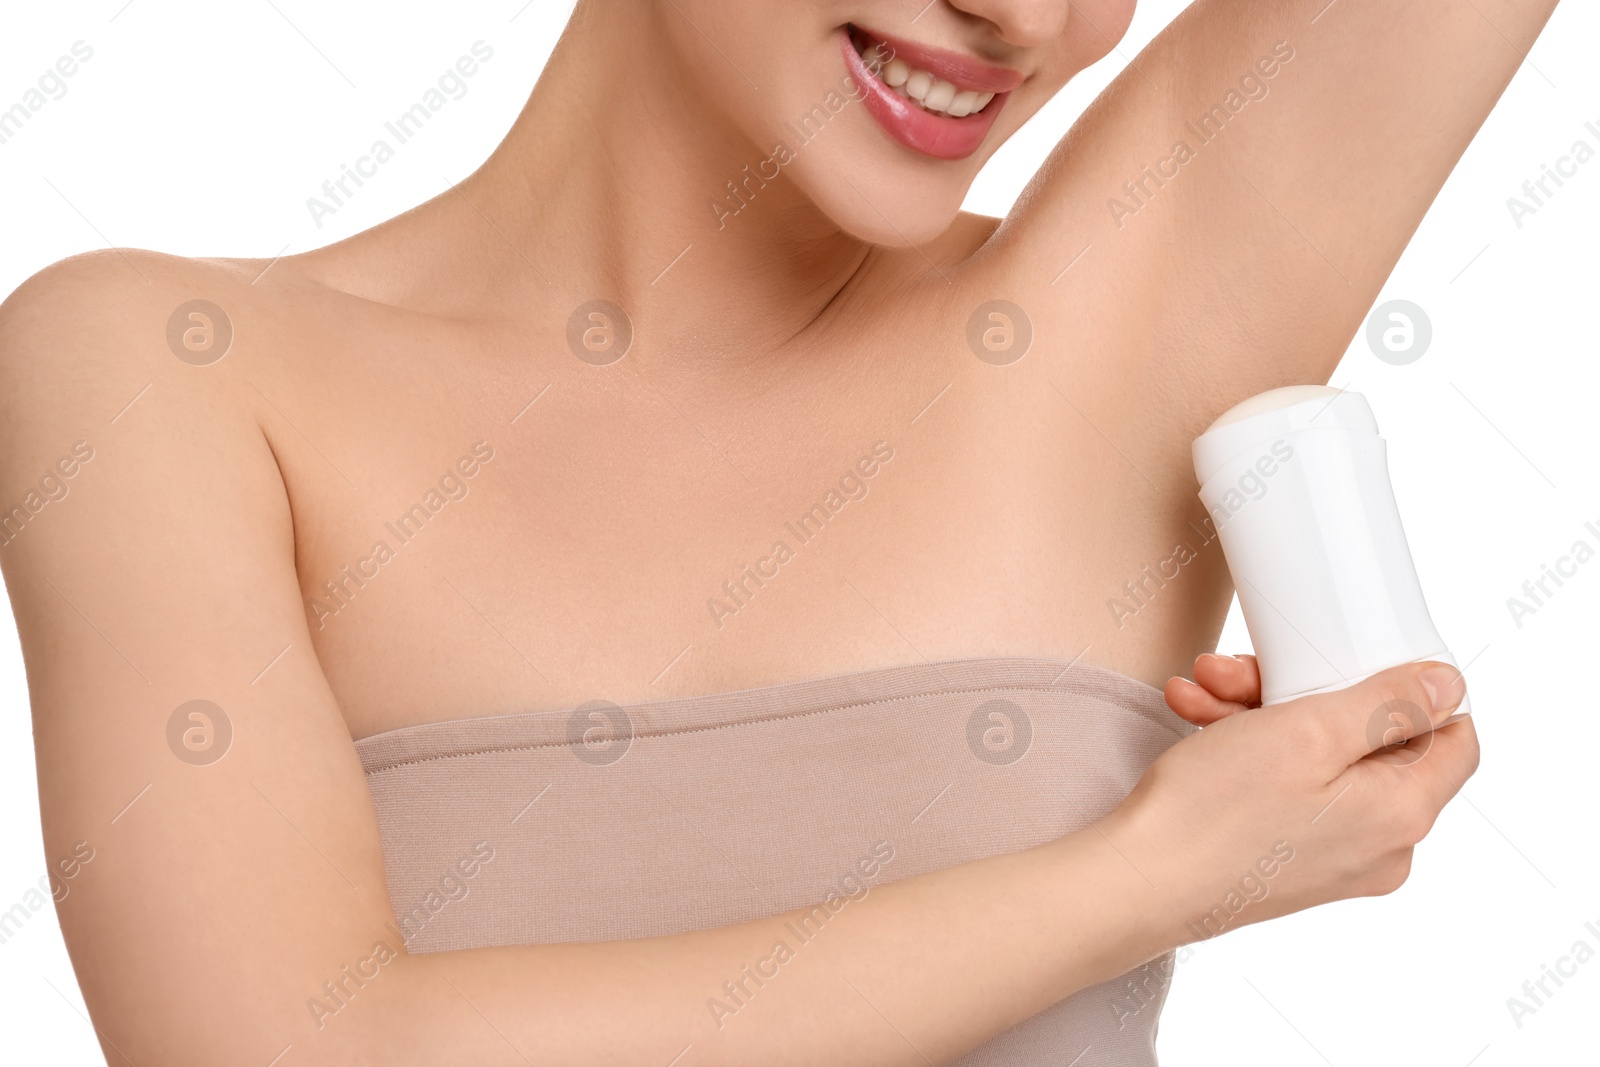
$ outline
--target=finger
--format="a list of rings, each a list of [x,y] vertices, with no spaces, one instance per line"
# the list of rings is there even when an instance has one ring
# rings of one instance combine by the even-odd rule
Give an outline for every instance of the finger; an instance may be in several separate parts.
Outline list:
[[[1259,707],[1261,696],[1260,674],[1255,657],[1251,655],[1229,656],[1207,653],[1197,657],[1194,667],[1194,680],[1221,700],[1234,702],[1246,707]]]
[[[1301,698],[1266,709],[1287,716],[1302,716],[1317,748],[1324,754],[1334,775],[1372,753],[1394,748],[1442,724],[1465,697],[1465,682],[1455,667],[1430,660],[1387,669],[1345,689]]]
[[[1246,710],[1243,704],[1222,700],[1200,685],[1180,677],[1174,677],[1168,681],[1164,691],[1169,707],[1182,718],[1197,725],[1206,726],[1237,712]]]

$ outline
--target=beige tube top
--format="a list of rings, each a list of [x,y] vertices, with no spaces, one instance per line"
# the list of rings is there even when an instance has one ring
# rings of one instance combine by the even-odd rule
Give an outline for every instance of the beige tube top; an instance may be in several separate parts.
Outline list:
[[[821,903],[811,925],[796,931],[795,951],[835,913],[877,885],[987,856],[1018,851],[1085,827],[1111,811],[1156,757],[1194,729],[1168,709],[1159,690],[1104,668],[1044,659],[986,658],[883,669],[712,695],[618,707],[598,702],[562,712],[523,713],[419,725],[374,735],[355,743],[377,807],[390,897],[410,953],[499,945],[628,939],[724,925]],[[1154,1036],[1174,964],[1170,953],[1110,982],[1080,992],[991,1040],[958,1061],[961,1067],[1145,1067],[1156,1063]],[[741,983],[706,992],[707,1011],[726,1025],[759,990],[758,979],[729,975]]]

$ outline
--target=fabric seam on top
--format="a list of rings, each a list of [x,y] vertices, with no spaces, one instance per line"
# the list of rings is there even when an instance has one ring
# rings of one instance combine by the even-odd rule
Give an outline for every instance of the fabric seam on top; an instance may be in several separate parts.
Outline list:
[[[1009,691],[1065,693],[1072,691],[1054,686],[1016,684],[947,689],[902,694],[773,715],[630,734],[630,741],[642,738],[661,738],[745,726],[760,725],[934,696]],[[381,764],[363,772],[368,778],[404,767],[452,759],[551,748],[566,748],[582,742],[567,740],[552,740],[532,743],[503,745],[404,759]],[[1119,710],[1131,713],[1182,738],[1182,732],[1135,707],[1123,705],[1095,697],[1099,701]],[[472,720],[451,720],[451,722],[468,722]]]

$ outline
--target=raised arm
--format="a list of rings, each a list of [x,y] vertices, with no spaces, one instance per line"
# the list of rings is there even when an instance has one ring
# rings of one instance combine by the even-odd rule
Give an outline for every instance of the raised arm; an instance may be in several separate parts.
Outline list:
[[[1164,418],[1150,432],[1170,435],[1179,457],[1209,416],[1252,393],[1291,382],[1326,381],[1432,201],[1556,6],[1548,0],[1197,0],[1124,69],[1057,147],[995,238],[997,284],[1044,324],[1039,335],[1068,350],[1085,345],[1111,350],[1073,368],[1094,382],[1125,392],[1129,374],[1148,377],[1143,403],[1158,397]],[[1118,0],[1073,3],[1073,17],[1089,25],[1115,25]]]

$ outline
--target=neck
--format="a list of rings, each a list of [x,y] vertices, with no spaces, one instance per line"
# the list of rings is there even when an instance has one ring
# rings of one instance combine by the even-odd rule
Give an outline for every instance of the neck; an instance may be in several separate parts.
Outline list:
[[[738,101],[720,105],[704,96],[701,79],[660,43],[666,35],[655,19],[677,17],[670,6],[598,2],[581,4],[508,136],[479,171],[459,186],[472,222],[481,211],[529,262],[513,261],[519,280],[564,307],[603,297],[622,306],[638,329],[655,336],[693,336],[698,360],[722,350],[747,356],[797,335],[821,313],[863,263],[871,247],[844,233],[799,192],[773,157],[776,144],[803,152],[793,129],[782,128],[747,137],[723,117]]]

